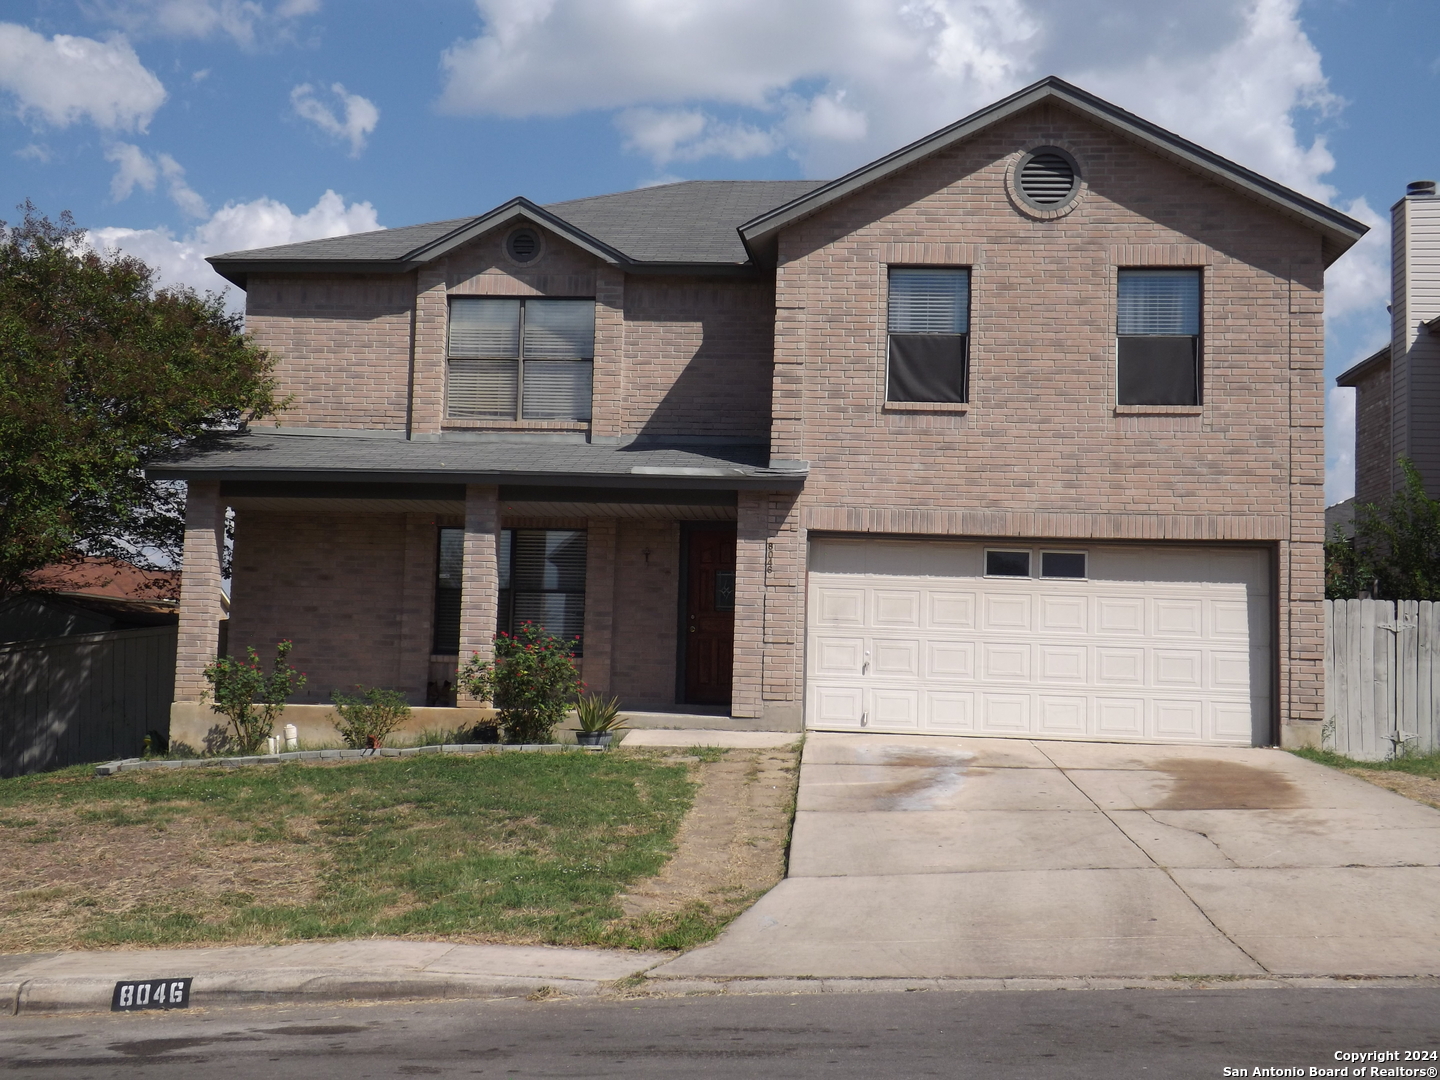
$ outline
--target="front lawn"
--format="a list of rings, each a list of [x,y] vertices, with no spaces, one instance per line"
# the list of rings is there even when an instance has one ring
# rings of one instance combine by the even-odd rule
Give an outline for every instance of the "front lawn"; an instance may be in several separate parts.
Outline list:
[[[1390,760],[1375,762],[1358,761],[1331,751],[1303,748],[1294,751],[1298,756],[1342,770],[1411,799],[1440,809],[1440,752],[1404,755]]]
[[[692,912],[626,918],[616,898],[625,887],[660,871],[697,787],[691,765],[664,756],[621,753],[441,755],[335,764],[140,771],[96,779],[88,767],[0,782],[0,953],[49,949],[262,942],[379,936],[671,948],[688,946],[713,935],[719,925]]]

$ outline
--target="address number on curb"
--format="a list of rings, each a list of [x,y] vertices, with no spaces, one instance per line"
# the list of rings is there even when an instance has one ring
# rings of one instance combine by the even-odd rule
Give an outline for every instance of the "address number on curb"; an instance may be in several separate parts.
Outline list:
[[[192,979],[188,978],[117,982],[112,997],[111,1011],[133,1011],[151,1009],[165,1009],[188,1008]]]

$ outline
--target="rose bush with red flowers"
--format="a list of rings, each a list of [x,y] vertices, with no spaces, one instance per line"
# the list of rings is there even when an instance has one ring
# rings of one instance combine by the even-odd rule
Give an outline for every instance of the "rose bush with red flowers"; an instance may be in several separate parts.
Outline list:
[[[554,729],[584,689],[573,654],[573,645],[527,620],[513,633],[499,632],[494,639],[494,660],[483,660],[474,653],[458,674],[458,685],[473,699],[490,702],[497,711],[505,741],[512,743],[546,743],[554,740]]]

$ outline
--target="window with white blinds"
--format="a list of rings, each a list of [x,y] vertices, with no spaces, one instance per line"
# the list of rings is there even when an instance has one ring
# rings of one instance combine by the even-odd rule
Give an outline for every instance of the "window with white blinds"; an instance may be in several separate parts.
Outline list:
[[[889,270],[887,400],[902,402],[964,402],[968,400],[968,343],[970,296],[970,271],[964,268],[893,268]]]
[[[459,419],[531,419],[588,420],[591,416],[591,388],[594,348],[594,301],[568,300],[454,297],[450,303],[446,399],[448,417]]]
[[[1120,269],[1118,276],[1117,317],[1117,403],[1123,405],[1199,405],[1201,383],[1200,326],[1201,274],[1198,269]]]
[[[572,643],[577,656],[582,654],[586,568],[587,533],[583,530],[506,529],[502,531],[500,554],[500,596],[499,629],[508,633],[527,620]]]

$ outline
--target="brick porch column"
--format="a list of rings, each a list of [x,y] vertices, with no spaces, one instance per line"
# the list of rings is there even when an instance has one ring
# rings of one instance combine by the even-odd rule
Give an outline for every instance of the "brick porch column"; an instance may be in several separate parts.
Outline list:
[[[613,631],[615,604],[615,569],[618,530],[615,518],[592,518],[587,523],[586,591],[585,596],[583,657],[581,661],[582,676],[589,692],[608,695],[612,679]]]
[[[203,676],[204,669],[217,655],[220,621],[224,617],[221,565],[224,541],[225,506],[220,497],[220,484],[216,481],[192,481],[187,486],[185,526],[174,696],[177,702],[203,702],[209,700],[209,687]]]
[[[462,668],[474,653],[485,659],[491,658],[498,615],[498,550],[500,529],[497,486],[467,485],[461,605],[460,662]]]

